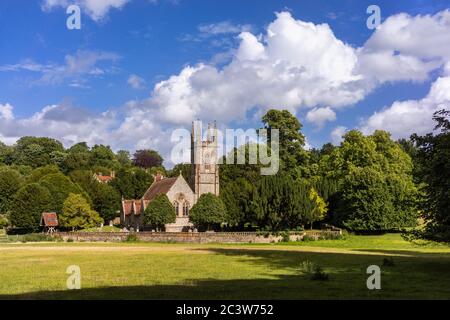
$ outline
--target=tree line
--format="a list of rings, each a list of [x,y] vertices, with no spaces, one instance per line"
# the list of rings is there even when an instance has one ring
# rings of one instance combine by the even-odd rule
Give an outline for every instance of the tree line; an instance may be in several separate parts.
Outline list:
[[[398,230],[417,227],[420,222],[424,227],[411,235],[436,239],[450,239],[449,188],[450,138],[449,111],[443,110],[435,113],[436,129],[425,136],[414,135],[409,139],[394,141],[388,132],[379,130],[367,136],[356,130],[347,131],[339,147],[328,143],[318,149],[306,150],[302,126],[298,119],[286,110],[269,110],[262,118],[263,129],[280,129],[280,170],[276,176],[260,176],[260,165],[224,163],[220,168],[221,197],[206,195],[192,208],[191,219],[200,229],[247,230],[266,230],[270,231],[295,230],[317,226],[321,223],[328,223],[359,232],[374,232]],[[162,157],[155,150],[139,150],[131,156],[127,150],[113,152],[109,146],[96,145],[91,148],[85,143],[78,143],[67,149],[58,141],[51,138],[23,137],[13,146],[0,145],[0,224],[33,231],[39,229],[39,218],[42,211],[56,211],[63,217],[62,222],[69,228],[79,228],[72,222],[79,212],[88,212],[79,224],[83,227],[112,219],[120,214],[121,198],[139,199],[153,181],[153,173],[160,171],[167,176],[176,176],[181,171],[186,180],[190,180],[190,164],[178,164],[171,170],[164,169]],[[147,223],[158,228],[175,218],[170,204],[161,196],[145,213]],[[109,175],[113,170],[116,178],[107,185],[93,179],[94,172]],[[247,144],[235,149],[231,153],[246,152],[247,158],[249,149],[268,146]]]

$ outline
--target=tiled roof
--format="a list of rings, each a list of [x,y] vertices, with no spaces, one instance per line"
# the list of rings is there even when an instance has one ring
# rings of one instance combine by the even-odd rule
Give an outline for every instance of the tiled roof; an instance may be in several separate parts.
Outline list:
[[[132,214],[134,210],[133,206],[134,202],[134,200],[123,200],[122,204],[123,206],[123,210],[125,215],[128,216]]]
[[[134,203],[134,211],[135,215],[141,215],[142,211],[142,200],[135,200]]]
[[[166,194],[174,184],[178,178],[174,177],[176,178],[166,178],[159,181],[154,182],[150,187],[145,193],[142,200],[146,200],[150,201],[154,199],[157,195],[162,194]]]
[[[111,176],[107,176],[97,175],[96,178],[97,179],[101,182],[109,182],[113,180],[114,178]]]
[[[48,213],[50,212],[44,212],[41,217],[41,221],[40,225],[42,226],[49,227],[56,227],[59,225],[58,222],[57,214],[54,212]]]

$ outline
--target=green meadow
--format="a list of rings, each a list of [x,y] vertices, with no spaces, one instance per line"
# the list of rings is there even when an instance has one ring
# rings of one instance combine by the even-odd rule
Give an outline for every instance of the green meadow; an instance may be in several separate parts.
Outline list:
[[[380,236],[348,236],[343,240],[326,240],[306,242],[259,245],[255,244],[235,245],[211,244],[206,245],[146,243],[13,243],[0,245],[0,299],[450,299],[450,246],[426,242],[416,243],[405,242],[399,234],[387,234]],[[366,284],[368,276],[366,272],[368,265],[378,265],[381,269],[381,290],[368,290]],[[78,265],[81,271],[81,290],[67,290],[66,282],[70,274],[66,274],[67,266]],[[312,275],[302,267],[306,261],[321,267],[328,276],[328,281],[312,280]],[[391,261],[394,265],[382,265],[385,259]]]

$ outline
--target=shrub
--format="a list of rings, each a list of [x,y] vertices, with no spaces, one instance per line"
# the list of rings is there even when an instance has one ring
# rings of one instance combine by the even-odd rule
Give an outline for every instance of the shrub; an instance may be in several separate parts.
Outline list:
[[[135,242],[139,242],[140,241],[136,234],[129,234],[125,240],[123,242],[131,243]]]
[[[311,276],[311,280],[320,281],[327,281],[329,280],[329,276],[323,269],[320,265],[317,265],[312,262],[308,260],[301,262],[300,269],[302,273],[308,274]]]
[[[20,241],[24,243],[29,242],[47,242],[51,241],[51,242],[55,241],[55,238],[52,237],[45,234],[33,233],[31,234],[27,234],[23,235],[20,239]]]
[[[290,242],[290,233],[286,231],[281,233],[282,238],[281,242]]]
[[[317,265],[314,266],[314,271],[311,277],[311,280],[322,281],[328,281],[329,279],[329,275],[325,272],[321,266]]]

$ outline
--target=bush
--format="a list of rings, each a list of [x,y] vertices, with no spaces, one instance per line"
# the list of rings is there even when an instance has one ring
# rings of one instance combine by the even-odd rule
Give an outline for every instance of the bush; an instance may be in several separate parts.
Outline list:
[[[33,233],[31,234],[26,234],[21,237],[20,236],[20,241],[24,243],[29,242],[51,242],[56,241],[56,239],[52,237],[45,234]]]
[[[312,241],[316,241],[316,238],[312,236],[306,235],[304,235],[302,239],[302,241],[308,242]]]
[[[129,234],[125,240],[123,242],[131,243],[138,242],[140,241],[136,234]]]
[[[311,280],[320,281],[327,281],[329,280],[329,276],[323,269],[320,265],[317,265],[312,262],[308,260],[301,262],[300,269],[302,273],[308,274],[311,276]]]
[[[281,233],[282,238],[281,242],[290,242],[290,233],[286,231]]]
[[[321,266],[317,265],[315,266],[314,267],[314,271],[311,277],[311,280],[322,281],[328,281],[329,279],[329,275],[323,270]]]

